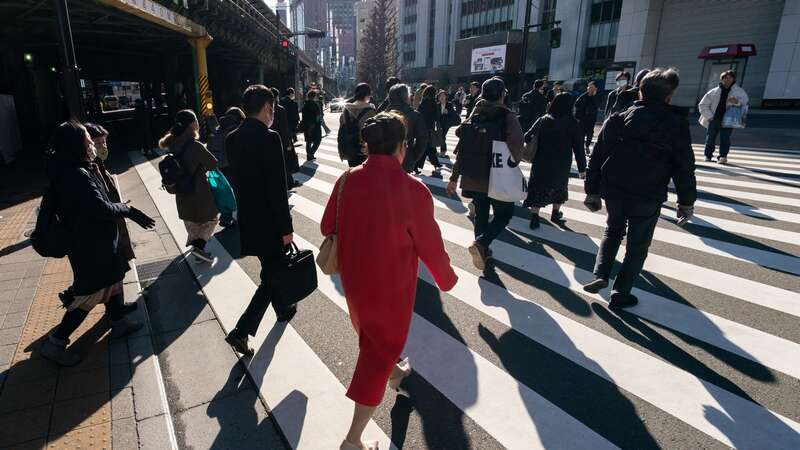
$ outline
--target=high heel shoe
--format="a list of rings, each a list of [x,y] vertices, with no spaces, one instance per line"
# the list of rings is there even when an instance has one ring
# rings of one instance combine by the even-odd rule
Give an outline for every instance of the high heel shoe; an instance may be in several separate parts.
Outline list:
[[[363,450],[363,448],[346,440],[344,440],[340,446],[340,450]],[[369,450],[379,450],[379,443],[380,442],[376,441],[363,442],[365,448]]]
[[[393,390],[397,391],[402,381],[410,375],[412,370],[409,362],[408,358],[404,358],[397,363],[393,372],[388,381],[389,387]]]

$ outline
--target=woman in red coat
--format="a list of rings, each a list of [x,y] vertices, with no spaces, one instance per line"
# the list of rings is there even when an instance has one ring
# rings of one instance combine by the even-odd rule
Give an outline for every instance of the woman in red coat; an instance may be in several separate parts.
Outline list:
[[[322,235],[337,235],[338,265],[352,323],[359,337],[359,356],[347,396],[356,403],[353,422],[341,449],[376,449],[376,443],[364,444],[361,440],[362,433],[383,396],[387,382],[395,389],[411,369],[406,360],[398,361],[406,342],[412,317],[420,259],[424,262],[440,288],[447,291],[458,281],[444,247],[439,228],[434,219],[432,195],[424,184],[406,174],[401,165],[406,151],[404,143],[406,130],[402,117],[395,113],[381,113],[367,121],[361,135],[366,144],[368,157],[364,164],[352,169],[338,181],[327,205],[321,225]],[[341,183],[345,183],[339,201],[337,195]]]

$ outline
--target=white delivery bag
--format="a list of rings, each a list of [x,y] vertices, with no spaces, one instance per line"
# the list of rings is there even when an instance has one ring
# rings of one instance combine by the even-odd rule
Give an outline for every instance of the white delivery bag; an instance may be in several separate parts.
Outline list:
[[[506,143],[501,141],[493,141],[492,157],[491,162],[488,196],[493,199],[506,202],[518,202],[525,199],[527,195],[527,181],[524,176],[518,162],[515,161]]]

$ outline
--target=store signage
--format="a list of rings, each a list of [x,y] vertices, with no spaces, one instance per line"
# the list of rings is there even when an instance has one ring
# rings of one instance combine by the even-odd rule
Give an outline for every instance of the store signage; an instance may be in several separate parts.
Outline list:
[[[471,73],[490,72],[499,72],[505,70],[506,60],[506,53],[507,47],[505,44],[490,47],[476,48],[472,50],[470,70]]]

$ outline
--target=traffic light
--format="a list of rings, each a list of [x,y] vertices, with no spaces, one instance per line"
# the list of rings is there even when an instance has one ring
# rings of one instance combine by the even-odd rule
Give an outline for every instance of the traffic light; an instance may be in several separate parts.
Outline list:
[[[550,47],[553,49],[559,48],[561,43],[561,29],[557,27],[550,30]]]
[[[283,49],[288,49],[289,47],[289,40],[287,39],[282,39],[280,44]]]
[[[310,38],[324,38],[326,37],[326,33],[323,31],[311,31],[313,32],[308,32],[306,35]]]

